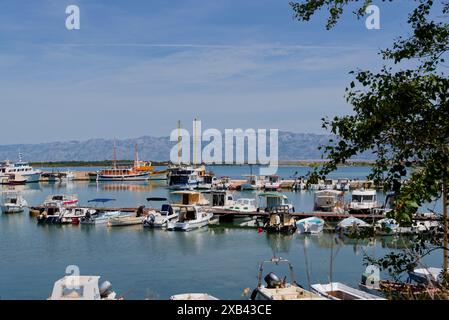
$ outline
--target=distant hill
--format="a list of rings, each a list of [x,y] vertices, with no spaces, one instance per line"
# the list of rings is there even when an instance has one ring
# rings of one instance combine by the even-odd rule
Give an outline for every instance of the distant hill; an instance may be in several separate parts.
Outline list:
[[[113,155],[113,140],[105,139],[92,139],[84,141],[76,141],[56,142],[37,144],[0,145],[0,160],[9,159],[15,161],[20,151],[23,154],[24,160],[35,162],[68,161],[99,161],[112,159]],[[279,160],[316,160],[321,159],[321,153],[318,149],[319,146],[328,142],[330,136],[314,134],[285,132],[279,132]],[[116,141],[118,159],[134,159],[134,144],[138,145],[140,159],[159,161],[164,161],[169,160],[170,151],[176,142],[170,142],[169,137],[160,137],[144,136],[139,138],[119,140]],[[357,158],[361,160],[368,160],[373,158],[368,155]]]

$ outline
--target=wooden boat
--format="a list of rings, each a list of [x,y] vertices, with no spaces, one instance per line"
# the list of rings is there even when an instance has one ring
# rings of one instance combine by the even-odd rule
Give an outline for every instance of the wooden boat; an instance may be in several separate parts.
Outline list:
[[[206,206],[210,204],[209,200],[206,199],[202,193],[198,191],[186,190],[182,190],[178,191],[174,191],[170,193],[173,195],[178,195],[182,196],[180,201],[177,201],[173,204],[180,205],[193,205]]]
[[[156,171],[151,172],[149,176],[149,180],[167,180],[168,178],[169,171],[167,168],[166,170],[162,170]]]
[[[106,281],[99,286],[99,276],[65,276],[65,277],[55,282],[51,295],[47,300],[117,300],[116,293],[112,290],[112,286],[110,282]]]
[[[257,288],[252,293],[250,299],[253,300],[327,300],[327,299],[319,295],[304,289],[296,282],[293,267],[289,261],[278,257],[274,257],[270,260],[261,262],[259,267],[258,282]],[[288,264],[290,272],[290,283],[287,282],[287,277],[281,280],[272,272],[268,273],[264,279],[267,285],[263,285],[262,280],[265,264],[268,263],[278,265],[282,263]]]
[[[143,224],[144,217],[140,216],[136,216],[122,215],[123,216],[111,217],[108,222],[108,226],[113,227],[127,226]]]
[[[386,299],[363,291],[353,288],[341,283],[337,282],[333,282],[326,284],[315,284],[311,285],[312,291],[328,299],[333,300],[386,300]]]
[[[264,228],[267,232],[280,233],[293,234],[297,229],[296,225],[295,220],[289,212],[289,206],[278,206],[272,209],[274,210],[269,214],[269,219],[264,226]]]

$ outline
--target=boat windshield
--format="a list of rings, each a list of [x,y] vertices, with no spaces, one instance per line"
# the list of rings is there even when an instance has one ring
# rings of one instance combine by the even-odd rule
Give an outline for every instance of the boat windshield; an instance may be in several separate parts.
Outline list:
[[[375,196],[373,195],[353,195],[352,197],[352,201],[355,202],[373,202],[375,200]]]

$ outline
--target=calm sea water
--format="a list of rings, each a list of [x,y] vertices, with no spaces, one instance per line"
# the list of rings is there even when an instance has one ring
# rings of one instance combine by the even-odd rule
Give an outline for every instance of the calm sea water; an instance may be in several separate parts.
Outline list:
[[[66,266],[77,265],[82,274],[99,275],[112,283],[115,291],[129,299],[143,299],[148,298],[167,299],[170,295],[187,292],[206,292],[222,299],[247,299],[241,294],[245,288],[254,288],[257,284],[258,263],[262,260],[271,258],[274,254],[290,260],[294,264],[297,281],[305,286],[330,280],[343,282],[356,287],[364,270],[363,254],[379,257],[388,252],[408,245],[407,240],[384,237],[371,241],[342,240],[331,234],[308,236],[296,234],[291,236],[271,235],[252,229],[243,229],[224,225],[205,228],[187,233],[145,229],[140,226],[109,228],[105,226],[38,226],[36,220],[25,212],[21,214],[0,216],[0,299],[45,299],[50,295],[54,282],[65,275]],[[104,197],[117,199],[112,205],[118,207],[155,206],[160,204],[148,204],[145,199],[150,196],[171,197],[163,183],[100,183],[77,182],[66,184],[38,184],[15,187],[22,191],[30,206],[40,204],[49,194],[60,193],[77,194],[82,205],[86,204],[89,199]],[[293,203],[297,211],[311,211],[313,204],[313,192],[284,192]],[[209,168],[219,176],[230,176],[237,179],[251,170],[247,167],[217,167]],[[370,169],[361,167],[346,167],[337,171],[333,177],[364,178]],[[281,167],[278,174],[288,179],[296,172],[303,176],[309,169],[301,167]],[[425,263],[434,266],[441,266],[440,254],[427,257]],[[271,270],[283,277],[287,272],[286,268],[278,267]],[[255,197],[255,193],[236,193],[236,196]]]

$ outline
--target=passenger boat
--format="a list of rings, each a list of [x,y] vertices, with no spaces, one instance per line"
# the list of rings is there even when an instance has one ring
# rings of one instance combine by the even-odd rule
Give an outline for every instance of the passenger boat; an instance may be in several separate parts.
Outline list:
[[[185,205],[193,205],[206,206],[210,204],[209,200],[206,199],[202,193],[198,191],[186,190],[183,190],[179,191],[174,191],[170,193],[173,195],[177,195],[181,196],[181,200],[174,203],[174,204]]]
[[[319,295],[304,289],[296,282],[293,266],[288,260],[276,257],[274,257],[268,261],[261,262],[259,267],[258,282],[257,288],[253,290],[250,299],[253,300],[327,300],[327,299]],[[290,283],[287,282],[287,276],[282,280],[275,274],[272,272],[268,273],[263,279],[264,267],[268,263],[276,265],[283,263],[288,265],[290,272]],[[262,284],[262,280],[265,280],[266,284]]]
[[[268,177],[268,181],[264,184],[264,189],[267,191],[276,191],[280,189],[281,188],[280,177],[277,175],[272,175]]]
[[[66,276],[55,282],[51,295],[47,300],[117,300],[117,294],[112,290],[112,286],[110,282],[106,281],[99,286],[99,276],[77,276],[69,275],[71,276]]]
[[[3,193],[3,197],[1,206],[1,211],[6,214],[15,213],[19,213],[24,211],[25,207],[27,207],[27,202],[19,192],[12,191],[8,191]]]
[[[317,234],[322,232],[324,227],[324,220],[317,217],[310,217],[308,218],[302,219],[297,221],[296,224],[298,232],[304,234]]]
[[[184,294],[179,294],[171,296],[169,300],[214,300],[219,300],[219,299],[213,296],[206,293],[186,293]]]
[[[330,300],[385,300],[387,299],[353,288],[341,283],[337,282],[332,282],[325,284],[315,284],[311,285],[312,291]]]
[[[344,205],[343,192],[335,190],[324,190],[320,191],[316,191],[314,195],[314,211],[330,212],[337,213],[344,213]]]
[[[200,181],[198,173],[201,169],[198,170],[193,167],[186,166],[186,167],[181,166],[179,167],[174,167],[170,168],[170,172],[168,176],[168,188],[172,190],[183,190],[187,189],[196,188]]]
[[[269,214],[269,219],[264,226],[264,229],[268,232],[292,234],[296,231],[297,227],[296,226],[295,220],[289,212],[289,206],[276,206]]]
[[[188,231],[206,226],[208,226],[213,216],[213,214],[205,211],[203,207],[195,205],[184,205],[179,207],[179,216],[178,221],[174,222],[169,222],[167,225],[167,230],[171,230]]]
[[[280,193],[276,192],[265,192],[258,195],[259,199],[259,206],[258,211],[263,211],[268,212],[272,211],[275,207],[282,206],[286,206],[289,208],[289,212],[294,212],[294,208],[292,204],[289,202],[288,197]]]
[[[350,214],[354,214],[373,213],[375,209],[377,209],[381,207],[377,201],[377,194],[376,190],[370,189],[361,189],[352,191],[352,199],[348,206],[348,210]]]
[[[22,160],[22,155],[23,154],[19,153],[19,161],[15,163],[11,163],[11,162],[7,160],[0,164],[0,178],[4,178],[9,176],[11,174],[16,174],[21,176],[25,178],[26,183],[35,183],[39,182],[42,171],[35,169],[29,165],[29,163]]]

